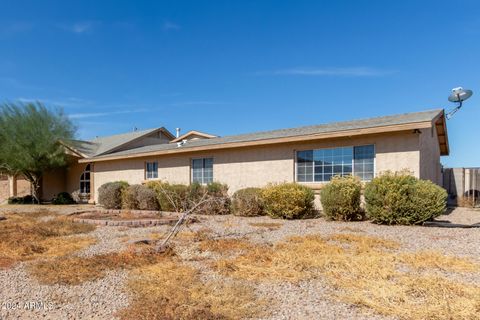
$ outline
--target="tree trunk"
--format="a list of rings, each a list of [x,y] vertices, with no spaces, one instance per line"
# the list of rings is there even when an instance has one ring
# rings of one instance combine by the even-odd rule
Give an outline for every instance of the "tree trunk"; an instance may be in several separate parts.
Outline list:
[[[27,180],[31,183],[32,189],[32,196],[34,200],[34,203],[39,204],[40,204],[40,187],[41,175],[29,172],[24,172],[23,174]]]

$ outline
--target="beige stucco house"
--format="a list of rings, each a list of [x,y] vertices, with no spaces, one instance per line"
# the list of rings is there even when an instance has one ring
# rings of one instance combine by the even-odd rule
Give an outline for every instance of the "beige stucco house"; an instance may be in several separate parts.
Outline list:
[[[102,184],[113,181],[124,180],[131,184],[140,184],[150,180],[164,180],[174,183],[188,184],[194,182],[206,183],[216,181],[228,184],[230,193],[245,187],[263,186],[271,182],[298,182],[319,190],[333,175],[354,174],[366,182],[383,171],[408,169],[417,177],[430,180],[441,185],[442,181],[440,156],[449,155],[449,148],[444,110],[432,110],[421,112],[271,131],[221,137],[192,130],[180,136],[178,132],[175,136],[163,127],[99,138],[89,141],[77,141],[65,144],[70,160],[69,167],[45,174],[42,187],[42,198],[46,200],[63,191],[71,192],[78,190],[88,195],[91,203],[98,200],[98,189]]]

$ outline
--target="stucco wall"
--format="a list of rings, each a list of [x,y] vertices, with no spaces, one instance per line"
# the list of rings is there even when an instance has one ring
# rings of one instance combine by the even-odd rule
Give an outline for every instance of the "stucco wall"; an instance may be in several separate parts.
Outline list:
[[[73,158],[73,157],[68,160],[69,165],[65,168],[61,168],[45,173],[42,182],[42,193],[41,198],[45,201],[49,201],[53,199],[58,193],[62,192],[66,192],[71,193],[76,190],[80,189],[80,176],[84,170],[87,165],[83,163],[79,164],[78,162],[78,158]]]
[[[406,132],[337,139],[323,140],[315,142],[275,145],[250,148],[243,148],[205,152],[186,153],[181,155],[170,155],[145,158],[95,162],[94,182],[95,191],[104,183],[119,180],[124,180],[132,184],[144,182],[144,171],[145,161],[158,161],[159,172],[158,178],[172,182],[188,184],[190,180],[190,163],[192,158],[203,157],[214,157],[213,180],[228,184],[232,193],[238,189],[250,186],[263,186],[270,182],[290,182],[295,180],[295,150],[374,144],[376,149],[376,174],[388,170],[398,171],[404,169],[410,169],[416,177],[420,176],[419,136],[410,131]],[[95,192],[95,201],[98,201],[98,192]]]
[[[442,179],[440,157],[440,149],[436,130],[435,126],[430,129],[423,129],[419,135],[420,151],[420,179],[428,179],[441,186],[443,185]]]
[[[42,178],[41,189],[41,201],[49,201],[53,199],[58,193],[66,191],[65,188],[66,183],[66,179],[65,168],[62,168],[44,173]]]

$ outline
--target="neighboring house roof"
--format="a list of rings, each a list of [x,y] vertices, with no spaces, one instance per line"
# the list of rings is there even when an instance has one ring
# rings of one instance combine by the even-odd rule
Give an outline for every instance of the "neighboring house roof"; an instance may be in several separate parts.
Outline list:
[[[170,140],[175,138],[166,128],[162,127],[160,128],[156,128],[138,131],[103,137],[98,137],[90,141],[74,140],[64,144],[67,148],[76,153],[80,156],[86,158],[94,157],[113,152],[121,147],[158,131],[163,132]]]
[[[440,121],[443,130],[439,135],[439,141],[442,155],[448,155],[448,140],[444,117],[444,111],[440,109],[426,111],[365,119],[352,121],[340,122],[269,131],[212,138],[191,140],[179,147],[175,144],[162,144],[145,146],[111,153],[87,159],[80,160],[80,162],[99,161],[166,154],[241,147],[312,140],[369,134],[428,128],[437,125]],[[442,140],[440,134],[444,135]]]
[[[198,131],[192,130],[178,137],[171,141],[170,142],[170,143],[174,143],[187,139],[192,136],[199,136],[206,139],[218,137],[218,136]]]

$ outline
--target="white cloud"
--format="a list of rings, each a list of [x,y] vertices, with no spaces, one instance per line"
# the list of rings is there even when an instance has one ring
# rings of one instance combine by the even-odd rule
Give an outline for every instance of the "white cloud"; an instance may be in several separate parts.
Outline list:
[[[179,30],[181,27],[179,25],[169,21],[165,21],[163,25],[163,30],[167,31],[172,30]]]
[[[131,110],[125,110],[115,111],[105,112],[77,113],[71,114],[68,116],[72,119],[78,119],[93,118],[109,116],[121,114],[125,114],[138,113],[145,112],[148,110],[146,109],[133,109]]]
[[[390,70],[384,70],[368,67],[346,67],[340,68],[336,67],[316,68],[306,68],[296,67],[298,68],[283,69],[277,70],[270,72],[261,72],[256,74],[263,75],[283,75],[306,76],[341,76],[358,77],[381,76],[388,75],[394,72]]]
[[[72,26],[72,31],[79,34],[82,33],[89,31],[93,28],[93,26],[91,22],[79,22],[81,23],[77,23]]]
[[[62,24],[58,25],[59,28],[64,30],[70,32],[77,34],[84,34],[88,33],[93,32],[95,25],[99,23],[98,22],[92,21],[81,21],[71,24]]]
[[[20,97],[15,100],[23,103],[27,103],[40,102],[50,105],[58,106],[63,107],[74,107],[78,106],[80,107],[84,107],[88,105],[92,105],[94,103],[91,101],[74,97],[62,98],[58,99],[38,98],[30,98]]]

